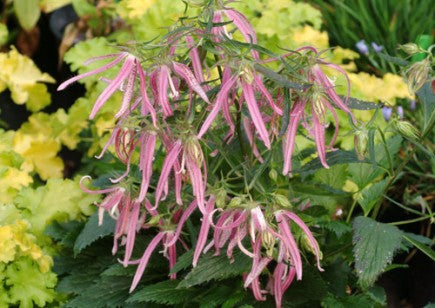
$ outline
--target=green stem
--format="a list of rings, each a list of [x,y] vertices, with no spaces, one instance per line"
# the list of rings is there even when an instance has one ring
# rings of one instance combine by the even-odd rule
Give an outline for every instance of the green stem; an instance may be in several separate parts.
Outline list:
[[[422,221],[428,219],[432,219],[433,217],[433,215],[425,215],[427,216],[420,217],[413,219],[389,223],[389,224],[394,225],[401,225],[414,223],[420,221]]]
[[[349,223],[354,210],[357,202],[357,199],[354,199],[350,209],[347,217],[346,222]]]

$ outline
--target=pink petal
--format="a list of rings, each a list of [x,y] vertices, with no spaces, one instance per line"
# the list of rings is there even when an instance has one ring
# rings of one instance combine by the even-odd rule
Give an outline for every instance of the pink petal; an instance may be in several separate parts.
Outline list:
[[[177,160],[181,150],[181,143],[180,141],[176,141],[172,146],[171,150],[168,152],[163,163],[162,169],[156,189],[155,194],[155,208],[157,207],[163,192],[165,184],[166,185],[167,184],[169,175],[172,168]]]
[[[93,119],[98,111],[99,111],[104,104],[113,94],[120,86],[122,83],[130,74],[134,64],[134,57],[130,55],[127,58],[118,74],[100,95],[94,105],[89,117],[91,119]]]
[[[257,44],[257,39],[256,34],[252,26],[246,17],[237,11],[232,9],[226,9],[228,10],[224,10],[224,12],[227,16],[241,32],[246,42],[249,43]],[[255,50],[251,50],[252,55],[255,60],[259,60],[259,55],[257,51]]]
[[[185,80],[190,89],[196,92],[203,100],[209,104],[210,104],[210,102],[204,90],[187,65],[180,63],[176,62],[172,62],[175,73],[177,74]]]
[[[146,81],[145,74],[138,60],[136,63],[138,70],[140,81],[140,90],[143,104],[142,105],[141,114],[144,116],[147,110],[150,113],[152,120],[154,126],[157,127],[157,125],[156,112],[149,99],[148,96],[146,89]]]
[[[253,86],[245,82],[242,82],[242,88],[243,94],[245,98],[252,121],[265,145],[269,150],[271,145],[268,133],[265,126],[264,122],[256,101],[254,93]]]
[[[198,133],[197,137],[200,138],[204,135],[211,125],[216,117],[219,111],[222,107],[227,101],[229,92],[237,80],[235,76],[232,76],[228,81],[223,84],[221,89],[218,94],[215,102],[213,107],[211,111],[204,122],[203,123],[199,133]]]
[[[135,289],[139,282],[142,276],[152,253],[155,249],[156,247],[165,235],[165,233],[163,232],[159,232],[148,245],[141,259],[133,280],[132,284],[129,291],[130,293]]]
[[[156,134],[142,134],[142,138],[141,142],[139,163],[139,167],[142,172],[142,181],[138,198],[138,201],[141,202],[144,200],[147,192],[152,174],[152,163],[153,161],[156,142]]]
[[[117,64],[129,54],[124,52],[119,54],[119,55],[116,59],[100,68],[84,73],[69,79],[61,84],[57,89],[59,91],[63,90],[71,84],[81,79],[100,73],[109,69]]]
[[[197,264],[201,253],[203,251],[207,238],[209,231],[210,226],[209,217],[208,217],[211,213],[213,209],[214,205],[215,202],[214,197],[211,196],[208,201],[206,205],[206,214],[203,216],[202,221],[201,227],[195,249],[192,264],[195,268]]]
[[[296,223],[304,232],[307,236],[310,243],[315,252],[316,257],[317,261],[317,266],[320,271],[324,271],[323,270],[320,265],[320,252],[318,244],[313,235],[305,223],[295,214],[289,211],[283,211],[283,214]]]

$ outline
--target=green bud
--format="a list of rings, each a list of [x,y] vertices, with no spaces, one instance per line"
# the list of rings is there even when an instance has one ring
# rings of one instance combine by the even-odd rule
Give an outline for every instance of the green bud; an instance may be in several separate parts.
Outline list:
[[[269,173],[269,178],[273,180],[275,182],[276,182],[278,177],[278,173],[275,169],[271,169]]]
[[[410,122],[401,120],[396,120],[394,123],[395,126],[398,131],[405,136],[414,139],[418,139],[420,134],[417,128],[414,127]]]
[[[424,59],[423,61],[417,62],[412,65],[407,71],[407,81],[408,87],[410,92],[413,93],[417,92],[424,84],[427,81],[429,72],[430,70],[430,66],[429,59]]]
[[[401,45],[400,44],[399,49],[403,50],[406,53],[410,55],[412,55],[421,51],[421,50],[417,44],[413,43],[406,43],[408,44]]]
[[[158,225],[161,218],[160,215],[155,215],[157,216],[152,216],[150,220],[148,222],[149,225],[156,226]]]
[[[291,204],[289,200],[286,196],[279,194],[274,194],[273,196],[277,204],[283,207],[287,208],[291,208]]]
[[[305,250],[310,252],[315,255],[315,251],[311,244],[311,243],[308,238],[308,237],[304,232],[301,237],[301,244],[304,249]],[[323,259],[323,255],[321,250],[319,249],[319,259],[321,260]],[[316,247],[318,248],[320,247]]]
[[[241,197],[236,197],[232,198],[229,204],[229,207],[239,207],[242,203],[245,200]]]
[[[354,132],[354,136],[355,150],[357,152],[358,156],[359,159],[362,160],[367,150],[368,138],[368,131],[365,129],[360,129],[362,130],[357,130]]]
[[[227,195],[225,189],[221,188],[219,189],[217,189],[214,193],[216,199],[216,205],[218,208],[222,208],[225,206],[226,200]]]
[[[272,258],[274,249],[275,243],[275,237],[271,234],[268,232],[264,232],[261,234],[262,240],[262,244],[266,251],[266,255]]]

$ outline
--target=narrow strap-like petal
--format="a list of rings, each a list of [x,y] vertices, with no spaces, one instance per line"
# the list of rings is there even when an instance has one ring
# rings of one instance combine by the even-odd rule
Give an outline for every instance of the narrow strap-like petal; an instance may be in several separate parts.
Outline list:
[[[222,86],[222,87],[217,96],[213,107],[211,111],[203,123],[199,133],[197,137],[201,138],[209,128],[213,122],[222,106],[227,103],[229,93],[235,83],[237,79],[234,75],[226,82]]]
[[[253,86],[245,82],[242,82],[242,89],[244,97],[248,107],[249,112],[251,116],[252,121],[265,145],[269,150],[271,145],[269,136],[266,128],[254,94]]]
[[[139,265],[137,269],[131,286],[129,292],[131,293],[137,286],[140,281],[141,278],[148,263],[150,257],[152,253],[165,235],[165,233],[163,232],[159,232],[151,241],[147,247],[140,261]]]
[[[121,53],[116,59],[100,68],[81,74],[69,79],[61,84],[57,89],[59,91],[63,90],[71,84],[81,79],[106,71],[120,62],[129,54],[127,53]]]
[[[155,207],[157,207],[163,192],[165,186],[168,180],[169,175],[171,170],[172,169],[175,162],[177,160],[181,150],[181,143],[177,140],[172,146],[171,150],[168,152],[165,158],[160,175],[158,183],[156,188],[155,195]]]
[[[210,104],[210,102],[204,90],[187,65],[180,63],[176,62],[172,62],[175,73],[185,80],[190,89],[197,93],[203,100],[209,104]]]
[[[214,197],[210,197],[206,205],[206,212],[203,217],[202,222],[195,249],[192,264],[195,268],[197,264],[202,251],[203,251],[208,235],[210,227],[210,224],[208,216],[210,215],[213,209],[214,205],[215,202]]]
[[[113,94],[117,90],[121,84],[129,75],[133,67],[134,63],[134,56],[128,56],[121,69],[118,74],[100,95],[97,99],[90,114],[89,119],[93,119],[98,111],[101,109],[104,104]]]
[[[306,234],[311,245],[314,250],[316,256],[317,262],[317,266],[320,271],[324,271],[323,270],[320,265],[320,252],[318,244],[313,235],[306,224],[295,214],[289,211],[283,211],[283,214],[296,223],[304,232]]]

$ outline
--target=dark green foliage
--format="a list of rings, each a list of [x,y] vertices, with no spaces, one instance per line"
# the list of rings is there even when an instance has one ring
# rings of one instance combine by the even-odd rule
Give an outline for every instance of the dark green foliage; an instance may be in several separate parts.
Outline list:
[[[372,219],[365,217],[356,217],[353,224],[354,233],[353,237],[355,261],[355,266],[360,285],[364,288],[371,286],[379,275],[384,271],[386,266],[391,262],[394,254],[401,244],[402,233],[397,227],[390,225],[377,222]]]
[[[88,246],[95,241],[99,239],[112,234],[115,227],[116,221],[111,218],[106,212],[104,216],[103,222],[101,226],[98,225],[98,214],[96,211],[90,218],[77,238],[74,245],[74,254],[76,255],[81,252],[84,248]]]

